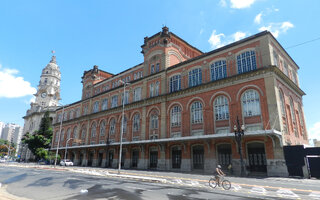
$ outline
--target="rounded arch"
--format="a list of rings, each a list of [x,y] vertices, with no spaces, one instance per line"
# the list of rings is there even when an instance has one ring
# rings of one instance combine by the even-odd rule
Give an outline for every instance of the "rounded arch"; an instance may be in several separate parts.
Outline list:
[[[168,53],[168,55],[173,55],[177,57],[179,61],[180,62],[184,61],[183,60],[182,56],[176,51],[172,50],[169,50]]]
[[[246,48],[239,51],[235,53],[235,57],[239,56],[238,55],[248,51],[254,51],[256,54],[256,48],[254,47],[249,47],[251,48]]]
[[[129,120],[133,120],[133,117],[137,114],[139,114],[141,118],[141,112],[139,110],[135,110],[137,111],[132,112],[130,117]]]
[[[121,123],[122,119],[122,115],[123,114],[119,115],[117,120],[116,121],[116,122]],[[128,114],[126,113],[124,113],[124,117],[128,120]]]
[[[112,115],[112,117],[111,115],[107,121],[107,124],[111,124],[110,123],[113,118],[116,122],[117,120],[115,119],[117,119],[115,115]]]
[[[191,109],[189,109],[192,103],[196,101],[200,101],[202,104],[204,109],[205,105],[206,107],[204,100],[200,97],[194,97],[192,98],[188,101],[186,109],[188,111],[189,110]]]
[[[201,65],[198,65],[194,66],[190,68],[188,68],[187,72],[189,77],[189,72],[195,69],[196,69],[200,68],[201,70],[201,74],[203,72],[202,67]]]
[[[223,61],[221,60],[227,61],[226,57],[220,57],[216,58],[212,60],[209,62],[209,66],[211,67],[211,65],[218,61]]]
[[[147,60],[149,60],[154,56],[158,55],[162,56],[160,55],[164,53],[163,50],[153,50],[155,51],[151,51],[149,55],[147,55]]]
[[[96,120],[92,120],[90,123],[90,130],[92,126],[95,122],[96,127],[97,125],[97,121]]]
[[[259,87],[255,85],[245,85],[247,86],[242,86],[244,87],[240,88],[236,96],[236,100],[239,101],[240,97],[245,91],[249,89],[253,89],[257,90],[260,96],[264,96],[263,93],[262,89]]]
[[[103,122],[101,121],[105,121],[107,124],[108,119],[107,121],[107,118],[100,118],[102,119],[98,120],[98,124],[100,128],[100,124]]]
[[[181,72],[176,72],[174,73],[169,75],[168,77],[168,81],[170,81],[171,78],[175,76],[180,75],[181,77]]]
[[[231,97],[227,92],[223,91],[219,91],[215,93],[211,96],[209,103],[210,101],[210,105],[213,105],[215,98],[217,98],[217,97],[222,95],[227,97],[227,98],[229,102],[230,103],[232,99],[231,98]]]
[[[167,112],[168,116],[170,114],[170,110],[176,105],[179,105],[181,108],[181,112],[183,112],[183,107],[181,103],[179,102],[174,102],[170,103],[170,105],[168,107]]]
[[[159,116],[160,114],[160,109],[156,106],[152,106],[152,107],[148,109],[147,114],[146,116],[149,117],[151,112],[154,112],[152,111],[156,110]]]

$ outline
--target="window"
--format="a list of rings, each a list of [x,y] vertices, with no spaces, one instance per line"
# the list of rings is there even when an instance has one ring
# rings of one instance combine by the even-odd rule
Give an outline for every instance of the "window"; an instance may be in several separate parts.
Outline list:
[[[179,106],[174,106],[171,110],[171,125],[172,127],[176,127],[181,125],[181,107]]]
[[[227,77],[226,66],[226,62],[225,60],[222,60],[214,62],[211,66],[211,79],[212,81],[221,79]]]
[[[160,70],[160,64],[158,62],[156,65],[156,72],[159,72]]]
[[[124,98],[123,97],[123,92],[121,95],[122,98],[120,99],[122,99],[121,104],[123,104],[123,99],[124,99],[124,100],[124,104],[128,104],[129,102],[129,93],[127,90],[125,93],[125,98]]]
[[[153,97],[154,95],[154,85],[152,82],[150,85],[150,97]]]
[[[292,98],[290,98],[290,109],[292,120],[295,124],[296,121],[295,113],[294,104]]]
[[[83,111],[83,115],[86,115],[88,111],[88,106],[86,105],[84,105]]]
[[[237,58],[237,62],[238,72],[239,74],[254,70],[257,68],[256,63],[256,58],[255,51],[251,50],[252,51],[247,51],[238,55]]]
[[[202,123],[203,121],[202,104],[199,102],[197,101],[193,103],[191,107],[191,120],[192,124]]]
[[[94,122],[91,126],[91,136],[92,138],[96,137],[96,123]]]
[[[284,60],[284,69],[283,67],[284,73],[287,77],[288,75],[288,65]]]
[[[113,119],[115,118],[111,119],[110,123],[110,127],[109,134],[111,135],[115,134],[115,119]]]
[[[76,116],[77,118],[80,117],[80,108],[77,108],[76,111]]]
[[[151,74],[155,73],[155,68],[153,63],[151,66]]]
[[[44,84],[47,84],[48,80],[49,79],[45,78]]]
[[[108,99],[106,98],[102,100],[102,110],[106,110],[108,107]]]
[[[84,143],[86,138],[86,128],[87,127],[83,126],[81,132],[81,137],[82,143]]]
[[[70,119],[73,119],[74,117],[74,110],[71,110],[69,116]]]
[[[282,92],[280,91],[279,90],[280,102],[280,107],[282,115],[283,116],[285,117],[286,116],[285,105],[284,97]]]
[[[293,69],[292,72],[292,79],[295,84],[297,84],[297,75],[295,71]]]
[[[77,126],[75,126],[73,130],[73,137],[74,139],[78,139],[78,135]]]
[[[133,120],[133,131],[136,132],[140,130],[140,115],[139,114],[135,114]]]
[[[172,76],[170,79],[170,93],[173,92],[181,90],[181,75],[174,75],[176,76]]]
[[[61,143],[64,139],[64,130],[61,131],[60,141]]]
[[[200,68],[196,68],[198,69],[194,69],[189,72],[189,87],[191,87],[199,85],[202,83],[202,73]]]
[[[301,129],[301,134],[304,135],[305,135],[304,127],[304,123],[302,109],[300,104],[299,106],[299,117]]]
[[[67,140],[71,138],[71,129],[70,127],[67,131]]]
[[[123,121],[121,120],[121,124],[123,122],[123,126],[120,127],[123,128],[123,132],[125,135],[127,128],[127,119],[125,115]]]
[[[229,107],[227,98],[224,96],[219,96],[215,99],[214,104],[214,106],[215,120],[225,120],[229,119]]]
[[[134,89],[134,95],[133,93],[134,97],[134,101],[138,101],[141,100],[141,87],[137,88]]]
[[[112,97],[112,101],[111,108],[117,107],[118,105],[118,96],[117,95]]]
[[[68,116],[66,112],[64,112],[63,115],[63,121],[66,121]]]
[[[95,113],[99,111],[99,101],[96,101],[94,104],[93,109],[93,113]]]
[[[247,90],[242,96],[242,104],[243,114],[245,117],[254,116],[260,115],[260,101],[258,92],[255,90],[254,90],[250,89],[252,90]]]
[[[106,127],[106,123],[104,119],[100,124],[100,136],[104,136],[105,135]]]
[[[158,80],[155,84],[155,88],[154,95],[157,96],[159,95],[159,84],[160,84]]]
[[[138,79],[137,78],[137,74],[135,72],[134,74],[134,80]]]
[[[158,115],[154,114],[151,116],[151,123],[150,123],[151,125],[151,129],[157,129],[158,127]]]
[[[55,138],[55,142],[58,142],[59,138],[59,132],[56,132]]]
[[[278,67],[278,55],[276,51],[274,49],[273,54],[273,64]]]

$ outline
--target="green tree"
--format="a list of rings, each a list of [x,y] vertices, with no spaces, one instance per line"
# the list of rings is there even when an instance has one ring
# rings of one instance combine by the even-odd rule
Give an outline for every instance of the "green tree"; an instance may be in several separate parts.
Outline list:
[[[36,160],[47,157],[48,153],[44,153],[48,148],[49,150],[52,138],[52,120],[49,115],[49,114],[48,110],[44,115],[44,116],[41,120],[40,126],[38,132],[37,130],[34,134],[30,134],[28,131],[26,134],[22,139],[23,143],[28,145],[29,150],[36,156]]]

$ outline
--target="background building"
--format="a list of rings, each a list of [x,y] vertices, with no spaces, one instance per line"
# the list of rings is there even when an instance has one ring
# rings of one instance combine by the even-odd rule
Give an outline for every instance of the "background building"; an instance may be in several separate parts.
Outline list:
[[[2,132],[5,125],[5,123],[0,121],[0,138],[2,138],[1,135],[2,137]]]
[[[2,130],[2,134],[1,139],[8,140],[6,141],[10,142],[10,146],[13,143],[15,146],[16,151],[16,155],[14,156],[17,156],[19,151],[21,140],[22,132],[22,128],[21,126],[16,124],[9,123],[5,125]]]
[[[271,176],[287,176],[288,173],[283,154],[283,145],[308,144],[301,97],[306,94],[299,88],[298,66],[269,31],[265,31],[212,51],[204,53],[192,46],[163,26],[162,31],[150,37],[145,37],[142,52],[144,56],[144,62],[115,75],[104,71],[95,66],[90,71],[85,71],[82,77],[82,99],[56,111],[57,116],[54,124],[53,151],[60,142],[60,155],[63,159],[68,140],[68,158],[72,159],[76,165],[91,166],[116,167],[119,161],[120,134],[123,130],[121,166],[125,168],[150,169],[181,171],[196,171],[212,173],[218,163],[226,168],[231,163],[236,174],[240,174],[240,156],[238,152],[239,146],[235,140],[234,125],[245,125],[244,135],[241,144],[244,163],[248,174],[265,173]],[[60,135],[60,120],[63,122]]]
[[[31,103],[31,108],[27,112],[25,117],[24,115],[24,121],[23,136],[27,133],[33,133],[39,129],[40,124],[41,120],[47,110],[54,121],[55,116],[55,110],[59,107],[60,93],[60,87],[61,75],[59,67],[56,62],[56,57],[52,55],[52,58],[48,65],[43,69],[40,78],[39,84],[37,88],[37,93],[33,95],[37,98],[35,98],[35,102]],[[27,147],[21,144],[21,149],[20,154],[22,159],[26,160],[33,159],[33,157]]]

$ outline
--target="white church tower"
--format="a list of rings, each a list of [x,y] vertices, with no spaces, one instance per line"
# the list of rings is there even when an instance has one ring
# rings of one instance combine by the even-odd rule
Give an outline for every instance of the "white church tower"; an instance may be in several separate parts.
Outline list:
[[[59,107],[60,93],[60,87],[61,75],[59,67],[56,62],[56,57],[53,55],[50,62],[47,65],[42,71],[40,78],[39,85],[38,85],[36,94],[34,94],[35,98],[36,96],[35,101],[30,104],[31,108],[27,110],[26,116],[24,116],[24,121],[23,136],[27,133],[33,133],[39,129],[40,124],[41,120],[47,110],[49,112],[53,122],[55,115],[55,110]],[[18,154],[22,159],[27,160],[32,159],[33,157],[30,152],[26,146],[21,146],[21,150]]]

